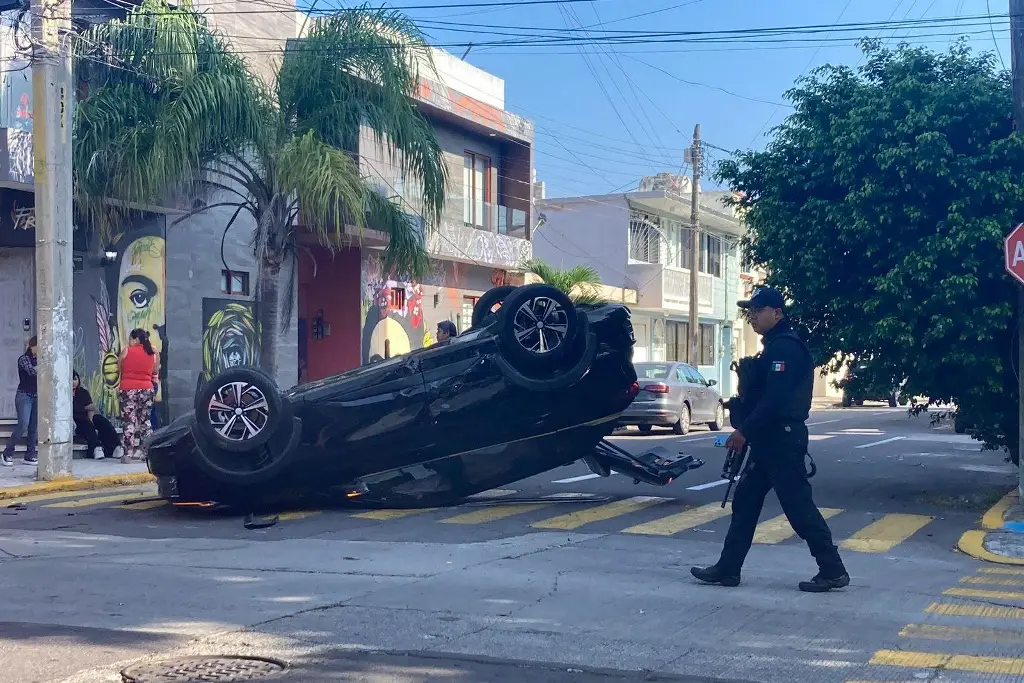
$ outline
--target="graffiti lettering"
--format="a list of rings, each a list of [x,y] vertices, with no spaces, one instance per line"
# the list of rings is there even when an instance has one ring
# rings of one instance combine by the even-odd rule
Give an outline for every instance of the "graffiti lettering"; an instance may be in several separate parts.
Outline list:
[[[34,207],[19,207],[15,201],[11,213],[11,217],[14,230],[35,230],[35,221],[36,215]]]

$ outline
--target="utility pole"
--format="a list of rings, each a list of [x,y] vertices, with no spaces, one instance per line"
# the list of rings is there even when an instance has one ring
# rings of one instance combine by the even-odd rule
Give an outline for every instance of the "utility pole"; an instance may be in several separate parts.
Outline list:
[[[689,362],[693,367],[697,367],[699,363],[699,345],[700,333],[698,299],[698,273],[700,258],[701,235],[700,228],[699,187],[703,158],[700,135],[700,123],[695,126],[690,156],[693,167],[691,187],[691,253],[689,293]]]
[[[1024,0],[1009,0],[1010,26],[1013,109],[1016,130],[1018,134],[1024,134],[1024,75],[1020,72],[1024,65]],[[1024,292],[1024,288],[1018,288],[1018,369],[1019,395],[1018,420],[1019,425],[1018,448],[1018,457],[1024,456],[1024,364]],[[1018,486],[1021,499],[1024,500],[1024,468],[1018,460],[1019,481]]]
[[[74,92],[71,79],[70,43],[71,39],[71,0],[31,0],[32,34],[33,129],[36,250],[35,255],[38,352],[38,419],[39,459],[36,479],[49,480],[71,476],[73,423],[72,416],[72,374],[71,359],[73,342],[72,319],[73,228],[72,221],[72,123],[70,113]]]

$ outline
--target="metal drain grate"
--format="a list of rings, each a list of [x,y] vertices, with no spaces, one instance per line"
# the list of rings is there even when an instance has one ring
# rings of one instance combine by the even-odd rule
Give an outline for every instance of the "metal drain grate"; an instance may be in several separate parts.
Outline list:
[[[226,656],[214,657],[189,657],[153,662],[127,668],[121,671],[123,683],[232,683],[238,681],[250,681],[284,671],[287,665],[283,662],[267,658]]]

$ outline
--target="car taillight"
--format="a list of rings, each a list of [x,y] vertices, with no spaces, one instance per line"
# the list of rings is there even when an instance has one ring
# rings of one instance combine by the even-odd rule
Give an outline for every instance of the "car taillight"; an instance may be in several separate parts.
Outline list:
[[[630,397],[634,397],[638,394],[640,389],[639,384],[636,380],[631,385],[628,394]]]
[[[656,384],[651,384],[644,387],[644,390],[651,393],[668,393],[669,389],[668,385],[663,383],[658,383]]]

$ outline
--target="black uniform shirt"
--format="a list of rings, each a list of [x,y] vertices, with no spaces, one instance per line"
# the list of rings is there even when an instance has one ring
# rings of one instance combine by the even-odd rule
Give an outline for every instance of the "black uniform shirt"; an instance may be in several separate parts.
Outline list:
[[[89,391],[80,385],[78,389],[73,392],[73,418],[76,420],[84,420],[88,418],[86,407],[94,402]]]
[[[788,320],[784,319],[763,336],[765,350],[761,354],[761,372],[765,374],[762,379],[764,390],[760,400],[740,427],[741,432],[748,438],[757,432],[762,432],[773,424],[798,423],[806,421],[809,415],[813,389],[813,362],[808,349],[798,338],[793,338],[793,329]]]

